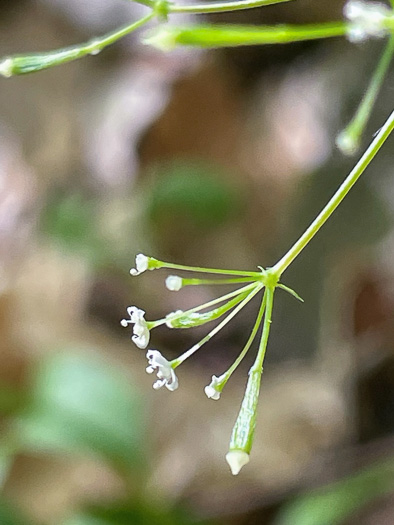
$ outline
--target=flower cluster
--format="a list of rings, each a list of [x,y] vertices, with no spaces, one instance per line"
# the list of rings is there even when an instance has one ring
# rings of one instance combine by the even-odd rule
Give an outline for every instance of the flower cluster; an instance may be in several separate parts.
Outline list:
[[[262,323],[263,325],[261,340],[256,360],[250,371],[244,400],[234,429],[229,452],[226,457],[234,475],[249,461],[255,422],[255,413],[260,385],[260,380],[271,320],[273,294],[275,287],[280,287],[300,299],[294,291],[279,283],[276,275],[262,268],[253,272],[182,266],[157,260],[139,253],[136,257],[135,267],[130,270],[131,275],[136,276],[148,270],[165,268],[183,271],[219,275],[219,278],[204,279],[200,278],[187,278],[176,275],[167,276],[165,283],[168,290],[179,291],[185,286],[230,284],[239,285],[235,290],[203,304],[185,311],[179,310],[170,313],[161,319],[150,321],[145,320],[145,311],[134,306],[127,307],[128,319],[120,320],[123,327],[133,326],[133,334],[131,338],[138,348],[144,349],[148,347],[150,339],[150,330],[163,324],[172,329],[183,329],[196,327],[219,319],[219,323],[203,338],[175,359],[168,361],[158,350],[148,349],[146,356],[149,362],[146,370],[149,374],[156,373],[157,379],[152,386],[156,391],[164,386],[172,392],[180,386],[175,372],[176,368],[208,342],[225,326],[257,295],[262,294],[259,310],[249,338],[233,364],[219,376],[213,375],[210,384],[205,387],[205,393],[209,399],[219,400],[224,387],[250,348]]]
[[[380,38],[389,33],[390,27],[390,21],[393,17],[393,12],[385,5],[379,2],[369,2],[361,0],[349,0],[344,7],[344,17],[350,22],[348,28],[347,35],[350,42],[357,43],[362,42],[370,38]]]

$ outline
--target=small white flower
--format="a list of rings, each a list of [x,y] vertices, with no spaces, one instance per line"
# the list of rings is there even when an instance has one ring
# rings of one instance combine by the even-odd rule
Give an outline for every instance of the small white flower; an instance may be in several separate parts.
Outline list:
[[[136,268],[134,268],[130,269],[130,275],[135,276],[139,275],[144,272],[148,269],[149,261],[149,257],[146,256],[140,253],[136,257],[136,258],[135,262]]]
[[[349,0],[344,7],[344,15],[351,23],[347,33],[349,41],[356,43],[362,42],[366,40],[370,37],[384,37],[388,31],[384,26],[385,19],[391,14],[389,8],[383,4],[378,2],[368,2],[361,0]]]
[[[220,383],[219,378],[214,375],[213,374],[211,383],[207,386],[206,386],[204,390],[207,397],[211,399],[218,400],[220,399],[221,391],[217,389],[217,388]]]
[[[165,386],[168,390],[173,391],[178,388],[178,380],[175,373],[173,368],[168,360],[164,358],[160,352],[156,350],[149,350],[146,355],[147,357],[149,366],[146,369],[147,373],[152,374],[156,369],[158,380],[153,384],[153,388],[157,390]]]
[[[173,291],[178,291],[182,288],[182,284],[183,280],[182,278],[178,276],[171,275],[166,278],[166,279],[165,283],[168,290]]]
[[[135,343],[138,348],[145,349],[149,343],[150,335],[149,329],[146,321],[144,317],[146,312],[134,306],[132,306],[127,308],[127,312],[130,317],[130,320],[124,319],[121,320],[121,326],[126,327],[130,324],[134,324],[133,329],[133,335],[131,339]]]

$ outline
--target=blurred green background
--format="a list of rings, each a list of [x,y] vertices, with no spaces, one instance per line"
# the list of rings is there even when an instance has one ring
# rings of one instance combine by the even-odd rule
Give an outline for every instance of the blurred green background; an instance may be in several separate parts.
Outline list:
[[[273,264],[311,221],[356,162],[337,153],[333,139],[352,116],[385,43],[378,41],[359,46],[339,41],[204,52],[178,49],[167,56],[140,44],[135,34],[95,57],[30,76],[0,80],[0,412],[0,525],[153,525],[157,524],[268,525],[384,525],[394,523],[394,226],[393,142],[391,138],[333,219],[286,273],[284,281],[306,300],[303,305],[279,291],[263,380],[255,442],[250,463],[237,478],[231,476],[224,458],[242,396],[253,351],[230,381],[219,403],[206,399],[202,388],[227,368],[245,343],[254,320],[256,304],[249,305],[234,321],[179,369],[180,388],[174,393],[152,390],[152,377],[145,375],[146,353],[136,348],[119,322],[130,304],[145,309],[149,320],[211,300],[219,290],[193,286],[175,294],[164,289],[165,271],[150,272],[134,279],[128,274],[138,252],[182,264],[249,269]],[[83,41],[142,15],[144,8],[122,0],[1,0],[0,5],[0,54],[51,49]],[[341,0],[302,0],[284,5],[209,18],[213,21],[248,23],[308,22],[339,19],[343,5]],[[155,330],[150,344],[172,359],[204,336],[205,327],[186,331]],[[365,135],[365,147],[392,109],[394,75],[390,72]]]

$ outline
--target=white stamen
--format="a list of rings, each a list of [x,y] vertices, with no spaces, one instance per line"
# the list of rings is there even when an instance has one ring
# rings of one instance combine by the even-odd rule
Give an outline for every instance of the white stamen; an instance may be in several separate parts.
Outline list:
[[[146,321],[144,317],[146,312],[133,306],[127,308],[128,315],[130,316],[130,320],[122,319],[120,323],[123,327],[127,327],[130,324],[134,324],[133,329],[133,335],[131,338],[138,348],[145,349],[149,342],[150,336],[150,332]]]
[[[233,475],[238,475],[243,466],[249,462],[249,455],[245,451],[239,450],[230,450],[226,455],[226,460],[230,467],[231,471]]]
[[[134,268],[130,269],[130,274],[134,276],[140,275],[140,274],[144,272],[148,269],[149,261],[149,257],[146,256],[142,254],[137,254],[135,262],[136,268]]]
[[[178,276],[171,275],[166,278],[166,279],[165,283],[168,290],[173,291],[178,291],[182,288],[182,284],[183,280],[182,278]]]
[[[361,0],[349,0],[345,5],[343,11],[344,15],[351,23],[347,31],[347,35],[350,42],[357,43],[362,42],[371,37],[375,37],[379,38],[383,37],[388,33],[388,29],[384,27],[384,23],[391,13],[390,9],[385,5],[379,2],[368,2]]]
[[[155,350],[149,350],[146,355],[147,357],[149,366],[145,370],[150,374],[157,370],[157,374],[158,380],[153,384],[153,388],[157,390],[165,386],[168,390],[173,391],[178,388],[178,380],[172,367],[169,361],[163,357],[159,351]]]
[[[206,386],[204,390],[207,397],[211,399],[218,400],[220,399],[221,391],[217,389],[217,387],[220,383],[219,378],[214,375],[213,374],[211,383],[207,386]]]

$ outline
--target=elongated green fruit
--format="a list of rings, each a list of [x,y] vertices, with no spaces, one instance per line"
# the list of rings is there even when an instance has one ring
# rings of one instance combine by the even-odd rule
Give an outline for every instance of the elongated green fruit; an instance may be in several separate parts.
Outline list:
[[[266,351],[270,329],[273,305],[275,283],[272,287],[268,286],[265,291],[264,301],[266,301],[264,322],[262,334],[258,352],[256,359],[250,370],[247,384],[244,396],[238,416],[231,435],[229,451],[226,455],[226,459],[231,469],[233,475],[237,475],[240,471],[249,461],[249,455],[252,447],[257,415],[257,410],[264,359]]]
[[[21,75],[39,71],[75,60],[87,55],[96,55],[104,48],[122,38],[140,27],[149,21],[155,15],[152,13],[147,16],[134,23],[100,37],[93,39],[86,43],[72,46],[52,51],[41,53],[18,55],[7,57],[0,61],[0,75],[6,77],[10,77],[14,75]]]
[[[225,25],[199,25],[187,27],[160,27],[153,33],[144,42],[166,51],[172,49],[178,45],[212,48],[264,44],[282,44],[300,41],[342,36],[346,34],[347,23],[342,22],[307,25],[249,26]]]
[[[171,328],[190,328],[199,326],[217,319],[246,298],[250,294],[250,290],[247,291],[238,295],[238,296],[219,307],[210,311],[203,313],[194,313],[182,315],[178,315],[175,311],[173,318],[168,316],[167,326]]]

